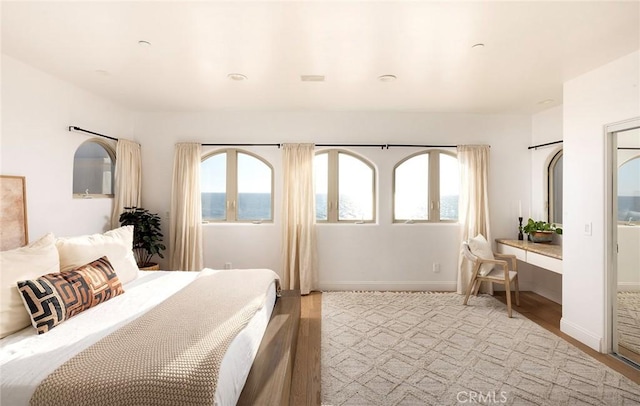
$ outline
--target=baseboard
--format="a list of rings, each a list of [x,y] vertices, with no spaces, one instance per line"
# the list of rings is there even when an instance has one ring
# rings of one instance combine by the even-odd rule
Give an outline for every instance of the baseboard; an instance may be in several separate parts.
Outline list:
[[[636,292],[640,291],[640,284],[639,284],[635,282],[618,282],[618,291],[621,292]]]
[[[572,337],[595,350],[602,353],[602,337],[599,337],[579,326],[575,324],[568,321],[563,317],[560,322],[560,329],[563,333],[567,334]]]
[[[333,290],[340,291],[349,291],[354,290],[363,291],[456,291],[457,281],[321,281],[319,284],[320,289],[324,291],[329,291]]]

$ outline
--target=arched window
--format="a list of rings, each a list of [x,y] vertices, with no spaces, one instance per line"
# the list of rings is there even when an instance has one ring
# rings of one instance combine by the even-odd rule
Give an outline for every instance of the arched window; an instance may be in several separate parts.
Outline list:
[[[618,169],[618,220],[627,223],[640,223],[640,155],[623,163]]]
[[[83,196],[104,197],[113,196],[115,164],[115,153],[110,145],[98,139],[83,142],[74,153],[73,178],[73,194],[78,197]]]
[[[250,153],[233,149],[228,149],[221,151],[217,151],[205,157],[201,164],[201,183],[202,217],[204,221],[251,222],[273,221],[273,168],[263,159]]]
[[[314,159],[314,170],[316,197],[316,220],[333,223],[338,222],[375,222],[375,171],[374,166],[363,158],[342,150],[334,149],[318,152]]]
[[[549,164],[547,173],[548,183],[548,218],[550,223],[562,224],[563,220],[562,216],[563,208],[563,151],[561,150],[554,155]]]
[[[397,164],[394,169],[394,222],[442,222],[458,220],[459,173],[457,157],[451,153],[439,150],[429,150],[412,155]]]

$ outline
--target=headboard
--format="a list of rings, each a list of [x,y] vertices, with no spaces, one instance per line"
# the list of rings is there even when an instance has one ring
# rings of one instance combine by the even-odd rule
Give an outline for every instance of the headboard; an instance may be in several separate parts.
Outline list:
[[[0,175],[0,251],[8,250],[26,245],[28,241],[27,213],[26,196],[26,184],[25,177],[21,176],[10,176]]]

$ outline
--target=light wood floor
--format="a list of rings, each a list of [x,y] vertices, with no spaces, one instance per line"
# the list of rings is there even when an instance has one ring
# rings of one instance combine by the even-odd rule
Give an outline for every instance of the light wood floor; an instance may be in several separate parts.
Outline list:
[[[291,405],[297,406],[308,405],[320,405],[320,355],[321,309],[321,293],[315,292],[307,296],[303,296],[301,302],[301,317],[296,359],[294,366],[292,386]],[[521,292],[520,299],[520,306],[514,305],[514,309],[539,325],[569,342],[586,353],[637,383],[640,384],[640,371],[609,355],[602,354],[595,351],[560,331],[560,321],[562,314],[562,306],[532,292]],[[495,298],[505,303],[504,292],[496,292]]]

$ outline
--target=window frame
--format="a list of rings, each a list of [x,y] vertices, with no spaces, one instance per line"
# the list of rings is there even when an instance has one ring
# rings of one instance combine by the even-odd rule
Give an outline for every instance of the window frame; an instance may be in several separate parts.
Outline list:
[[[327,154],[327,216],[326,220],[318,220],[316,217],[316,223],[323,224],[377,224],[377,172],[374,164],[364,157],[351,151],[339,148],[322,149],[315,152],[314,157],[323,154]],[[339,220],[339,154],[343,153],[358,160],[371,169],[372,173],[372,218],[368,220]]]
[[[547,199],[546,203],[547,221],[561,227],[562,223],[553,221],[555,212],[556,210],[554,202],[556,197],[553,191],[554,189],[554,181],[555,177],[553,175],[556,165],[560,159],[564,154],[563,148],[561,148],[556,151],[552,155],[547,166],[547,171],[546,175],[547,181]],[[559,195],[560,199],[563,200],[562,194]]]
[[[116,152],[112,144],[100,138],[92,138],[87,140],[86,140],[79,144],[74,153],[72,173],[72,198],[77,199],[109,198],[115,198],[115,180],[116,156]],[[75,173],[75,155],[80,147],[89,143],[97,144],[102,147],[109,156],[112,162],[113,169],[111,177],[112,179],[111,189],[113,193],[108,194],[100,193],[75,193],[73,190],[73,185]]]
[[[392,173],[392,210],[391,215],[393,224],[406,224],[421,223],[425,224],[458,223],[460,219],[440,219],[440,204],[441,200],[440,191],[440,154],[446,154],[458,160],[456,152],[435,148],[416,152],[405,157],[394,165]],[[398,168],[407,161],[413,158],[424,154],[428,155],[428,184],[427,186],[429,207],[428,210],[428,217],[426,220],[418,219],[397,219],[395,211],[396,203],[396,173]]]
[[[203,215],[201,219],[203,224],[217,223],[220,224],[238,223],[243,224],[252,224],[273,223],[275,215],[274,210],[274,170],[272,165],[264,158],[252,152],[236,148],[228,148],[218,150],[210,151],[203,155],[201,159],[201,164],[208,159],[214,156],[222,154],[226,154],[226,170],[225,219],[205,219]],[[254,158],[265,164],[269,169],[271,173],[270,207],[271,219],[238,220],[238,176],[238,154],[245,154]]]

